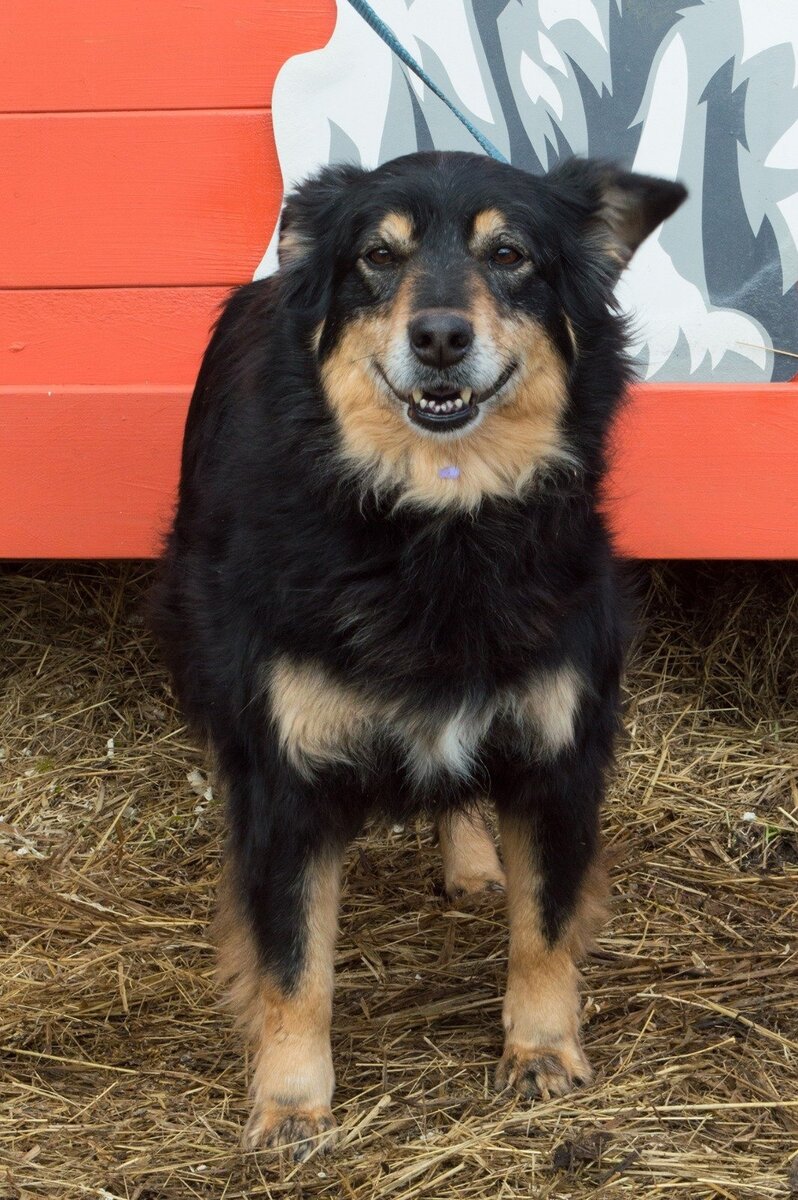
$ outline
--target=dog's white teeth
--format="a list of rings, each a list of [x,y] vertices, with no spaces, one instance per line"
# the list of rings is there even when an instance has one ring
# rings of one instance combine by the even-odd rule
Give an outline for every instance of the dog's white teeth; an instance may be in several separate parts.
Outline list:
[[[423,405],[423,399],[422,401],[423,394],[422,390],[418,389],[412,390],[412,396],[413,400],[416,405]]]
[[[462,398],[458,397],[454,403],[454,407],[457,409],[462,409],[464,403]]]
[[[422,398],[416,402],[421,409],[426,408],[428,405],[427,399]]]
[[[465,406],[470,403],[473,392],[473,388],[462,388],[461,395],[462,402]]]

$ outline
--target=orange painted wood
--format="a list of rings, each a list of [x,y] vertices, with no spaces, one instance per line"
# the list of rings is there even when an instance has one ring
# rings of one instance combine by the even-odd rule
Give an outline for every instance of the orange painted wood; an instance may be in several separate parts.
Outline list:
[[[620,550],[635,557],[798,558],[798,387],[789,383],[757,386],[651,385],[639,387],[616,429],[614,468],[608,486],[608,505]],[[154,554],[172,507],[188,388],[74,388],[0,390],[3,436],[0,440],[0,557],[144,557]]]
[[[265,248],[281,202],[282,184],[267,113],[250,111],[196,112],[42,116],[0,116],[0,159],[4,179],[0,194],[0,288],[153,285],[200,285],[231,284],[249,279]]]
[[[649,558],[798,558],[798,388],[794,383],[753,385],[670,384],[639,386],[615,427],[613,471],[605,494],[619,549],[628,555]]]
[[[186,389],[144,387],[123,389],[99,388],[21,389],[11,395],[0,393],[4,435],[0,440],[0,557],[115,558],[150,556],[157,552],[161,534],[167,529],[179,467],[179,456],[187,399]]]
[[[186,288],[70,289],[46,291],[22,289],[0,292],[0,384],[54,386],[69,383],[118,386],[125,383],[184,386],[196,376],[210,329],[229,288]]]
[[[185,408],[212,317],[228,286],[248,280],[270,236],[282,190],[267,108],[275,72],[287,57],[325,43],[334,25],[332,0],[74,0],[2,0],[0,10],[0,229],[0,297],[0,557],[145,557],[155,552],[172,507]],[[798,389],[790,385],[745,386],[655,385],[639,388],[617,427],[615,462],[606,497],[620,549],[638,557],[798,557]]]
[[[259,107],[267,105],[277,70],[291,56],[326,44],[335,21],[335,0],[165,0],[3,0],[0,6],[0,112]]]

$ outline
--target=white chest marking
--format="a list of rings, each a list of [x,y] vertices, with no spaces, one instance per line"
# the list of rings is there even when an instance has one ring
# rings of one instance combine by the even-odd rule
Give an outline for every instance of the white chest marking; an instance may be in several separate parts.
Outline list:
[[[420,782],[442,770],[461,778],[466,778],[471,774],[481,741],[487,731],[494,713],[493,707],[478,712],[463,707],[453,716],[445,719],[436,725],[429,719],[423,723],[411,723],[402,728],[400,735],[406,748],[408,769],[415,782]]]
[[[268,679],[271,713],[282,748],[295,767],[308,777],[326,763],[355,764],[365,762],[378,752],[378,742],[385,737],[401,748],[410,778],[419,785],[441,771],[466,779],[472,772],[482,742],[496,716],[508,717],[517,728],[531,755],[553,757],[573,742],[576,715],[582,690],[582,679],[570,664],[535,677],[522,689],[475,707],[464,703],[454,715],[442,716],[431,711],[409,715],[398,701],[373,699],[335,681],[318,665],[279,659],[271,668]]]

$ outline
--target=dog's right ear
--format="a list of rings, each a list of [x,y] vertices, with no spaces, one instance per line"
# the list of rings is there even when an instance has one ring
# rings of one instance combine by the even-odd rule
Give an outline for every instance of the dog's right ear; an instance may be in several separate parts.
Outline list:
[[[326,167],[317,174],[307,179],[294,191],[287,196],[280,222],[278,240],[278,258],[280,269],[291,268],[308,258],[315,249],[325,242],[340,224],[340,203],[349,188],[366,173],[362,168],[350,164]]]

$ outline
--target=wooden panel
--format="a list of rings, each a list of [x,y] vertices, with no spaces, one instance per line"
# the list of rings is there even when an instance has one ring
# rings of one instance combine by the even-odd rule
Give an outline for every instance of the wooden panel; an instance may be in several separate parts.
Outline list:
[[[206,112],[0,117],[0,161],[3,165],[3,186],[0,190],[0,287],[64,287],[110,285],[231,284],[249,279],[262,254],[280,206],[282,183],[266,112]]]
[[[0,384],[53,386],[68,383],[117,386],[126,383],[186,386],[196,375],[211,325],[229,289],[221,288],[169,288],[109,289],[19,290],[0,292]]]
[[[617,430],[615,467],[608,487],[609,503],[620,549],[636,557],[720,557],[739,558],[798,557],[798,390],[792,384],[751,387],[651,385],[639,388]],[[0,390],[3,437],[0,441],[0,557],[136,557],[153,555],[169,514],[177,476],[180,440],[189,389],[81,388]]]
[[[150,556],[157,552],[161,535],[168,526],[179,465],[179,454],[188,395],[186,390],[146,388],[133,389],[26,389],[0,398],[4,435],[0,442],[0,557],[115,558]]]
[[[620,550],[634,556],[650,558],[798,558],[798,387],[793,383],[755,385],[699,385],[681,384],[640,386],[617,425],[615,435],[615,466],[606,494]]]
[[[2,0],[0,7],[0,112],[17,112],[121,109],[266,107],[277,70],[288,57],[326,44],[336,19],[334,0],[254,0],[105,0]]]

